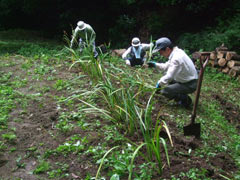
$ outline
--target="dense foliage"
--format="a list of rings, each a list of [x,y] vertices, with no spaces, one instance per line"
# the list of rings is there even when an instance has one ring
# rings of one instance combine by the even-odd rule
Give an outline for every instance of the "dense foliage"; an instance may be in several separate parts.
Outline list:
[[[219,2],[218,0],[201,0],[197,1],[181,0],[138,0],[117,0],[95,1],[86,1],[83,6],[82,1],[44,0],[40,1],[36,0],[0,0],[0,29],[19,28],[35,29],[45,31],[52,38],[58,37],[62,38],[63,31],[67,32],[69,37],[78,20],[83,20],[92,25],[97,33],[97,43],[111,42],[114,47],[127,47],[131,38],[138,35],[142,41],[149,41],[151,37],[156,39],[162,36],[167,36],[178,43],[185,48],[192,50],[197,50],[204,47],[210,50],[223,43],[233,50],[238,50],[239,42],[239,30],[240,24],[239,20],[240,12],[240,2],[236,0],[228,0]]]

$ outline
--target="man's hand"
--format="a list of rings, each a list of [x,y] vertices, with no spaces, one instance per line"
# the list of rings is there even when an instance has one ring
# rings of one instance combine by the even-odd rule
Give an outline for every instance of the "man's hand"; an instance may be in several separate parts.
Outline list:
[[[156,63],[151,61],[150,60],[147,64],[149,65],[147,66],[151,68],[156,66]]]
[[[130,67],[131,64],[129,60],[126,60],[126,65],[129,65]]]

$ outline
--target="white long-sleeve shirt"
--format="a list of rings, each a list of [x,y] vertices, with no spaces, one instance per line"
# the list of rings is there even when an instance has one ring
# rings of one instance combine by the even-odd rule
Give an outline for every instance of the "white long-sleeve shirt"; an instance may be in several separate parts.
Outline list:
[[[198,74],[196,69],[192,61],[189,57],[183,50],[178,48],[179,47],[174,47],[169,57],[169,60],[165,63],[156,63],[156,68],[166,72],[166,74],[160,78],[159,83],[161,85],[165,85],[169,83],[169,82],[173,80],[177,82],[184,83],[188,82],[195,79],[198,79]]]
[[[153,44],[152,43],[148,44],[143,43],[139,46],[138,51],[137,49],[135,53],[134,51],[135,56],[138,57],[139,56],[140,58],[141,51],[146,51],[150,49]],[[132,46],[130,46],[122,55],[122,59],[127,60],[128,56],[130,55]]]

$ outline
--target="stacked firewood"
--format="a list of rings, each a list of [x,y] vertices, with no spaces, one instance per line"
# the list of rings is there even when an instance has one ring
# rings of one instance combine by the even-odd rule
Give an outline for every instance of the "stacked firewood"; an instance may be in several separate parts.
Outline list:
[[[224,44],[219,47],[214,50],[216,51],[208,52],[197,52],[193,53],[193,59],[196,58],[209,56],[209,64],[211,67],[218,68],[218,70],[226,74],[228,74],[232,77],[238,77],[240,80],[240,55],[233,51],[229,51],[227,47],[224,46]]]

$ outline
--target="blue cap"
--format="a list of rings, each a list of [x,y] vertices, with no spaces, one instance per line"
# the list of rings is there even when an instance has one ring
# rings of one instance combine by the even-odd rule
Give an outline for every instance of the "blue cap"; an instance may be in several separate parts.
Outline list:
[[[158,51],[164,48],[168,47],[173,43],[170,41],[171,40],[165,37],[163,37],[159,39],[156,41],[156,49],[155,47],[154,51]]]

